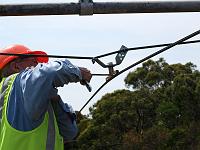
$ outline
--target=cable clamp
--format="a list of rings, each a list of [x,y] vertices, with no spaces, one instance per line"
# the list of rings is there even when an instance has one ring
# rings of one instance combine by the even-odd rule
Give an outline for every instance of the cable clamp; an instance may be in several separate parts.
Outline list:
[[[115,58],[116,63],[114,64],[111,62],[107,64],[107,65],[100,60],[98,59],[100,58],[94,57],[92,59],[92,63],[94,64],[96,62],[101,66],[104,68],[114,67],[121,64],[125,57],[127,53],[128,52],[127,47],[126,48],[123,44],[120,49],[120,53],[119,51]]]
[[[93,1],[91,0],[79,0],[80,6],[80,14],[78,15],[93,15]]]
[[[108,68],[109,73],[107,78],[106,79],[106,80],[110,80],[111,78],[119,73],[119,70],[114,70],[113,63],[111,62],[107,64],[109,65]]]
[[[92,60],[93,65],[96,61],[100,66],[102,66],[104,68],[108,68],[109,73],[107,78],[106,79],[106,80],[110,80],[113,76],[117,75],[119,72],[118,70],[114,70],[114,67],[121,64],[125,57],[128,51],[127,50],[127,46],[126,48],[123,44],[120,49],[120,53],[119,51],[115,58],[116,63],[114,64],[113,62],[109,62],[107,65],[100,60],[96,57],[95,56]]]

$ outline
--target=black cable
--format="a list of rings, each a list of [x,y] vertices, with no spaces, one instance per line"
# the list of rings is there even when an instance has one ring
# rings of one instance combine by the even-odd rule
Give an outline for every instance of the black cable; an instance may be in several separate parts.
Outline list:
[[[199,30],[195,32],[175,42],[170,44],[167,44],[167,46],[156,52],[142,59],[131,65],[127,67],[110,78],[100,86],[90,98],[83,106],[79,111],[78,113],[82,114],[81,113],[81,112],[98,92],[109,82],[116,77],[133,67],[134,67],[139,64],[159,54],[175,46],[181,44],[179,43],[183,43],[183,41],[187,40],[199,34],[200,34],[200,30]],[[67,143],[71,143],[78,142],[78,140],[70,140],[72,141],[68,141]],[[107,146],[114,146],[121,145],[121,143],[116,143],[118,144],[106,145]],[[184,44],[185,44],[189,42],[184,42]],[[166,45],[161,45],[164,46]]]
[[[75,56],[59,55],[48,55],[32,54],[24,54],[8,53],[0,53],[0,55],[12,56],[27,57],[42,57],[57,58],[61,58],[76,59],[91,59],[91,60],[95,58],[99,58],[107,56],[118,53],[124,51],[139,50],[151,48],[161,47],[166,46],[168,46],[173,43],[168,43],[166,44],[152,45],[146,46],[142,46],[138,47],[130,48],[125,49],[112,52],[101,55],[99,55],[95,57],[89,57]],[[191,41],[180,43],[178,45],[182,44],[186,44],[199,43],[200,41],[200,40],[193,40],[195,41]]]
[[[173,47],[182,43],[183,43],[183,41],[187,40],[199,34],[200,34],[200,30],[199,30],[195,32],[175,42],[170,44],[164,45],[161,46],[167,46],[158,51],[142,59],[131,65],[127,67],[110,78],[99,87],[96,91],[90,98],[83,106],[79,111],[78,113],[82,114],[81,113],[81,112],[87,105],[98,92],[109,82],[116,77],[135,66],[155,56]],[[79,140],[73,140],[68,142],[67,143],[79,142],[77,141]],[[121,143],[117,144],[109,145],[107,146],[114,146],[121,145]],[[188,42],[184,42],[184,44],[188,43]],[[156,48],[158,45],[156,46],[155,44]],[[192,41],[188,41],[190,42]],[[151,48],[153,48],[152,46]]]
[[[9,53],[0,53],[0,55],[12,56],[27,57],[42,57],[57,58],[62,58],[77,59],[93,59],[93,57],[88,57],[76,56],[72,56],[58,55],[49,55],[35,54],[23,54]]]
[[[109,74],[92,74],[92,76],[109,76]]]
[[[149,55],[146,57],[127,67],[121,71],[114,75],[101,85],[96,91],[83,106],[79,111],[80,114],[81,112],[92,99],[105,85],[113,79],[121,74],[126,71],[133,67],[134,67],[139,64],[159,54],[181,43],[182,43],[187,40],[199,34],[200,34],[200,30],[199,30],[195,32],[175,42],[170,44],[167,46],[158,51],[157,51],[154,53],[150,55]]]
[[[200,42],[200,40],[197,40],[185,42],[184,41],[189,39],[199,34],[200,30],[198,31],[197,31],[174,43],[163,44],[155,45],[145,46],[132,48],[124,49],[128,51],[131,50],[135,50],[151,48],[167,46],[162,49],[142,59],[128,67],[119,72],[115,75],[110,78],[100,87],[97,90],[86,103],[81,109],[80,108],[79,114],[83,109],[91,100],[106,84],[119,75],[133,67],[161,53],[177,45],[184,44],[196,43]],[[25,54],[7,53],[0,53],[0,55],[14,56],[25,57],[42,57],[57,58],[61,58],[78,59],[89,59],[93,60],[94,58],[94,57],[90,57],[74,56],[56,55],[43,55],[29,54]],[[123,49],[124,50],[120,50],[105,54],[97,56],[95,58],[99,58],[114,54],[125,50]],[[93,74],[96,75],[101,75],[99,74]]]
[[[143,46],[131,48],[123,49],[123,50],[119,50],[104,54],[97,56],[94,58],[99,58],[107,56],[118,53],[122,51],[126,51],[124,50],[129,51],[134,50],[139,50],[151,48],[161,47],[168,46],[171,44],[174,44],[172,43],[169,43],[165,44],[161,44],[155,45]],[[179,45],[186,44],[199,43],[200,41],[200,40],[193,40],[195,41],[190,41],[177,44]]]

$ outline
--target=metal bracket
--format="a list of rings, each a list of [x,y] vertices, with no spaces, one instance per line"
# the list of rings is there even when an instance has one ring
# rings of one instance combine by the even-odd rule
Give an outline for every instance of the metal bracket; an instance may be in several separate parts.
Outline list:
[[[112,62],[108,63],[108,65],[105,64],[97,58],[94,57],[92,60],[93,64],[94,63],[96,62],[104,68],[114,67],[121,64],[125,57],[127,53],[127,46],[126,48],[123,44],[120,49],[120,51],[116,56],[115,58],[116,62],[114,65]]]
[[[91,0],[79,0],[80,6],[80,14],[78,15],[93,15],[93,1]]]
[[[119,52],[115,58],[116,62],[117,65],[121,64],[127,53],[127,46],[126,48],[123,44],[120,49],[122,51],[120,52]]]
[[[115,75],[119,72],[118,70],[114,70],[114,67],[121,64],[125,57],[127,53],[127,46],[126,48],[123,44],[120,49],[121,51],[117,54],[115,58],[116,62],[114,65],[112,62],[109,62],[107,65],[105,64],[97,58],[93,58],[92,61],[94,63],[96,62],[104,68],[108,68],[109,72],[108,77],[105,79],[108,80],[113,76]]]

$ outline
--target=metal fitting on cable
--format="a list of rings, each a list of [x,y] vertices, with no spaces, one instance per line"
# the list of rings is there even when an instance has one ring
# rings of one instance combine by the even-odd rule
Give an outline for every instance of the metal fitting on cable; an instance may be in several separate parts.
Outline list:
[[[109,73],[107,78],[106,79],[106,80],[110,80],[113,76],[118,74],[120,72],[118,70],[114,70],[113,63],[112,62],[108,63],[109,67],[108,66]]]
[[[93,1],[91,0],[79,0],[80,6],[80,14],[78,15],[93,15]]]

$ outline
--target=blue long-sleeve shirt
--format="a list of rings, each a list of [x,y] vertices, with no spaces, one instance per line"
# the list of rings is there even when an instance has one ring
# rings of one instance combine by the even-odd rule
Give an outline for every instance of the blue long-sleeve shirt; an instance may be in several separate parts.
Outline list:
[[[9,98],[7,117],[9,122],[11,126],[18,130],[24,131],[28,131],[32,130],[37,127],[42,123],[45,114],[50,101],[52,97],[58,96],[56,87],[64,86],[64,84],[68,84],[70,82],[79,82],[82,78],[79,68],[70,63],[67,59],[64,61],[54,61],[47,63],[39,63],[36,67],[32,68],[28,68],[18,74],[13,84]],[[55,112],[60,134],[62,135],[65,141],[72,139],[77,133],[77,128],[75,120],[74,113],[72,109],[68,104],[64,104],[60,98],[58,101],[53,101],[53,107]]]

